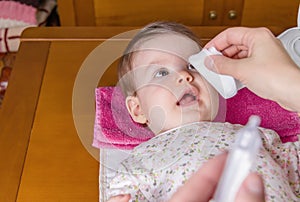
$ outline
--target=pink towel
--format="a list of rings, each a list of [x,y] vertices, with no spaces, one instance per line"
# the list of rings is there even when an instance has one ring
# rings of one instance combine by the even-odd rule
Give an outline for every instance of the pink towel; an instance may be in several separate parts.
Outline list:
[[[134,122],[127,111],[125,104],[125,100],[123,95],[121,91],[118,87],[101,87],[96,89],[95,93],[96,95],[96,113],[94,129],[94,137],[93,146],[99,148],[109,148],[113,147],[125,149],[131,149],[154,136],[152,132],[145,128],[145,126],[139,124]]]
[[[124,98],[119,87],[101,87],[96,89],[96,115],[94,129],[94,137],[93,146],[97,148],[114,148],[131,149],[154,136],[152,132],[148,130],[142,125],[133,122],[126,108]],[[298,139],[297,135],[300,134],[300,120],[297,113],[287,111],[274,102],[269,100],[263,99],[255,95],[246,88],[239,90],[236,96],[227,100],[227,108],[225,121],[236,124],[244,124],[248,121],[249,116],[253,114],[258,115],[262,118],[261,127],[272,129],[276,131],[280,136],[283,142],[292,141],[297,141]]]
[[[261,122],[260,126],[266,128],[271,129],[277,132],[280,136],[282,142],[295,141],[299,140],[297,134],[300,134],[300,118],[297,113],[288,111],[283,108],[275,102],[268,100],[262,98],[256,95],[246,88],[242,88],[244,89],[239,90],[236,96],[227,100],[227,106],[226,121],[232,123],[245,125],[252,114],[257,115],[261,117]]]

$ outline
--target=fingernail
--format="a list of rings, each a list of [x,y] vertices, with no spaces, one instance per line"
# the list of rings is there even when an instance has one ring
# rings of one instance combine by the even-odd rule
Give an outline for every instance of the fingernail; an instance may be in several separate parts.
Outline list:
[[[121,199],[127,196],[129,194],[120,194],[117,196],[120,200]]]
[[[263,192],[264,188],[262,179],[258,176],[259,175],[254,174],[252,176],[247,179],[246,186],[249,191],[255,194],[263,194]]]

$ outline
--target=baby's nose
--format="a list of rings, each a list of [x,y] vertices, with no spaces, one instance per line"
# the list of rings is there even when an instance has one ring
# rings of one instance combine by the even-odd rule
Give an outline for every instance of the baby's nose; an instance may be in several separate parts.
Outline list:
[[[193,77],[189,72],[185,71],[182,71],[177,74],[179,74],[177,82],[180,83],[184,82],[188,82],[189,83],[193,81]]]

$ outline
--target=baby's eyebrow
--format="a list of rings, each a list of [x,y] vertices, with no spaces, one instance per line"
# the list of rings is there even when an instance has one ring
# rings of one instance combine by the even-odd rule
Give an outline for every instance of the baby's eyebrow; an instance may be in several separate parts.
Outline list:
[[[145,74],[151,74],[158,69],[163,67],[166,68],[168,68],[164,65],[153,63],[152,63],[147,65],[145,70]]]
[[[157,69],[163,65],[156,64],[154,63],[150,63],[148,64],[143,65],[140,67],[144,69],[141,69],[144,75],[151,74]]]

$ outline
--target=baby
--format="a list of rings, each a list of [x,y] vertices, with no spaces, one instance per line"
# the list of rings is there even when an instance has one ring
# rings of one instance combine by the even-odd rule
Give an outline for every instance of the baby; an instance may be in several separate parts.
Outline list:
[[[123,163],[115,178],[110,183],[108,189],[108,196],[112,197],[121,194],[131,194],[131,201],[167,201],[178,188],[196,171],[201,167],[204,162],[216,155],[230,148],[235,139],[236,132],[243,126],[226,123],[214,122],[221,108],[219,95],[216,91],[187,61],[188,57],[200,51],[201,47],[196,36],[184,26],[176,23],[166,22],[158,22],[149,25],[142,29],[130,42],[120,62],[119,71],[120,85],[126,97],[126,106],[133,120],[148,127],[156,136],[136,147],[131,154]],[[264,180],[266,192],[266,201],[299,201],[300,193],[300,147],[299,142],[282,144],[279,137],[274,131],[260,128],[263,145],[257,158],[256,164],[252,170],[261,174]]]

